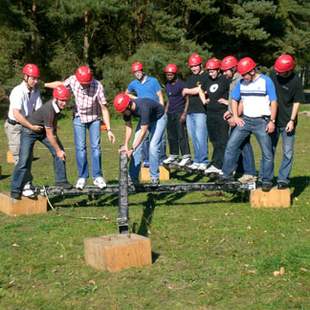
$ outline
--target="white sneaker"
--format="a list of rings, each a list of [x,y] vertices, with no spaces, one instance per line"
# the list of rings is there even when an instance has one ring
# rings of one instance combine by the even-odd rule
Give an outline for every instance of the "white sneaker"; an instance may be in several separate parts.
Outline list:
[[[206,173],[215,173],[220,174],[222,172],[221,169],[216,168],[214,165],[212,165],[206,169],[205,172]]]
[[[191,158],[189,157],[185,158],[184,158],[179,162],[178,163],[179,166],[183,167],[190,164],[191,162]]]
[[[197,170],[198,169],[200,164],[198,163],[193,163],[187,167],[194,170]]]
[[[252,175],[245,174],[237,180],[239,181],[239,182],[244,184],[247,183],[251,183],[256,181],[257,179],[257,177]]]
[[[177,156],[171,155],[170,156],[162,162],[165,164],[169,164],[177,162]]]
[[[200,163],[198,169],[198,170],[203,171],[207,169],[207,164],[205,163]]]
[[[98,188],[102,189],[106,187],[107,186],[105,181],[103,177],[102,176],[98,176],[100,177],[96,177],[93,181],[93,184],[97,186]]]
[[[76,189],[80,189],[80,190],[84,189],[84,188],[86,184],[86,178],[79,178],[76,183],[75,187]]]
[[[35,197],[36,195],[35,190],[34,192],[34,188],[31,183],[32,182],[28,182],[24,185],[22,193],[22,196],[27,197]]]

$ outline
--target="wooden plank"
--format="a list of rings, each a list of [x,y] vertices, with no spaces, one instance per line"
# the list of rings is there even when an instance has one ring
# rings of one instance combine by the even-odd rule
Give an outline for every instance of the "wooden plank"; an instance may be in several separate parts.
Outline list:
[[[89,238],[84,240],[84,251],[86,264],[98,270],[105,270],[111,272],[115,272],[132,267],[141,267],[153,264],[152,263],[151,250],[151,244],[150,239],[136,234],[124,235],[126,234],[116,234],[99,237]]]
[[[35,199],[31,199],[26,197],[22,197],[21,200],[16,200],[11,198],[9,193],[0,193],[0,211],[10,216],[28,215],[46,213],[47,211],[47,200],[45,197],[39,196]]]
[[[287,208],[291,206],[291,194],[289,189],[282,189],[280,190],[274,187],[268,192],[264,192],[261,188],[254,190],[251,191],[250,196],[250,201],[251,207],[256,208]]]
[[[141,167],[140,176],[140,182],[150,182],[151,179],[150,178],[149,168]],[[160,166],[159,169],[160,174],[159,177],[160,181],[166,181],[170,179],[170,171],[166,168],[162,166]]]

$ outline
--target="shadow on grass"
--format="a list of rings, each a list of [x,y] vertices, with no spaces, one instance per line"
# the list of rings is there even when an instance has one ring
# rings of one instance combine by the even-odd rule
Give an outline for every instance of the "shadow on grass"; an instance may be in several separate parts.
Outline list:
[[[10,177],[12,175],[1,175],[0,178],[0,180],[2,180]]]
[[[291,183],[291,187],[294,187],[294,190],[292,194],[292,198],[297,197],[310,185],[310,177],[308,176],[299,176],[291,178],[290,183]]]

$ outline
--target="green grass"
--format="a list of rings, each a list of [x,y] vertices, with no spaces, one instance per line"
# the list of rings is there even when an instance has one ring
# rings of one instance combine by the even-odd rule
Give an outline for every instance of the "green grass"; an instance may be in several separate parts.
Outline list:
[[[130,221],[135,231],[151,237],[154,263],[150,267],[129,269],[118,273],[98,272],[85,265],[83,239],[89,237],[116,233],[117,197],[108,195],[90,202],[87,197],[53,202],[56,210],[43,215],[16,217],[0,216],[0,309],[239,309],[310,309],[310,239],[309,140],[309,118],[301,115],[297,136],[294,168],[292,174],[293,207],[289,209],[252,209],[249,204],[230,194],[218,194],[206,192],[183,194],[178,193],[130,196]],[[114,146],[108,144],[105,132],[102,141],[104,171],[109,182],[116,182],[118,175],[118,159],[117,150],[124,132],[121,121],[114,121],[113,127],[118,139]],[[53,171],[50,156],[45,148],[38,143],[34,155],[40,158],[33,162],[34,184],[53,184]],[[60,137],[67,150],[68,179],[73,183],[76,178],[76,172],[70,118],[60,120]],[[2,129],[0,142],[3,178],[0,182],[0,191],[9,191],[12,166],[5,164],[6,140]],[[281,267],[285,267],[285,275],[276,277],[272,274]],[[174,177],[181,179],[183,175],[179,174]],[[84,219],[93,216],[96,220]],[[279,155],[275,165],[279,166]],[[258,163],[261,156],[255,156]],[[258,145],[254,142],[256,153]],[[304,105],[303,110],[310,109]]]

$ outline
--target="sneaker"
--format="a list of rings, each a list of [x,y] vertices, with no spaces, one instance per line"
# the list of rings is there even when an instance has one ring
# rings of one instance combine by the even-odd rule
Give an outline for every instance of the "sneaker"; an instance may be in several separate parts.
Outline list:
[[[193,163],[187,167],[193,170],[197,170],[198,169],[200,164],[198,163]]]
[[[249,183],[256,182],[257,178],[257,177],[252,175],[244,174],[242,177],[238,178],[238,180],[239,182],[244,184]]]
[[[173,155],[170,155],[167,159],[163,160],[163,164],[168,164],[177,163],[177,156]]]
[[[31,182],[27,182],[24,186],[24,188],[23,186],[22,196],[30,198],[35,198],[36,196],[35,189],[32,185]]]
[[[86,184],[86,178],[79,178],[76,183],[75,187],[76,189],[80,189],[80,190],[84,189],[84,188]]]
[[[148,168],[149,168],[150,164],[149,165],[149,161],[144,161],[143,163],[143,167]]]
[[[268,192],[272,189],[273,185],[271,182],[263,182],[262,185],[262,191],[267,192]]]
[[[17,200],[21,200],[21,194],[20,193],[12,192],[11,192],[10,196],[12,197],[10,198]]]
[[[154,185],[158,186],[160,182],[159,183],[159,179],[151,179],[151,184]]]
[[[277,186],[277,188],[281,190],[282,189],[287,189],[289,186],[289,184],[284,182],[278,181]]]
[[[225,176],[222,174],[220,175],[219,175],[215,182],[220,185],[232,182],[234,181],[234,178],[231,176]]]
[[[198,170],[203,171],[205,171],[207,168],[207,164],[205,163],[200,163],[198,169]]]
[[[179,163],[178,161],[178,165],[181,167],[183,167],[190,164],[191,162],[191,158],[189,157],[185,158],[183,158]]]
[[[208,173],[213,173],[222,174],[222,170],[220,169],[219,169],[213,165],[209,166],[205,171],[205,173],[210,174]]]
[[[67,182],[58,182],[55,184],[57,187],[61,187],[63,189],[71,189],[73,187],[70,183],[66,181]]]
[[[99,188],[102,189],[106,187],[107,186],[105,181],[103,177],[102,176],[98,176],[100,177],[96,177],[93,181],[93,184]]]

